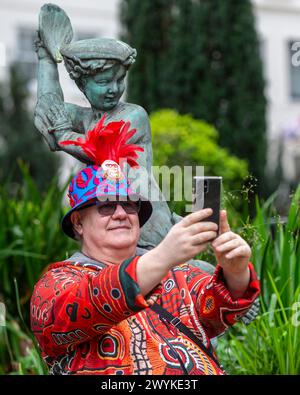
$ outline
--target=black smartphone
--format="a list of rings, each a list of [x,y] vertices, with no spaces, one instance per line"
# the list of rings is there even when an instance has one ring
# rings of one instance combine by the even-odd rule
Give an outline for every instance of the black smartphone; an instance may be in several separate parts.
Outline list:
[[[197,176],[193,178],[193,212],[201,209],[210,208],[213,210],[213,214],[209,217],[208,217],[203,221],[208,221],[216,223],[219,227],[220,211],[221,201],[222,181],[222,177],[208,176]]]

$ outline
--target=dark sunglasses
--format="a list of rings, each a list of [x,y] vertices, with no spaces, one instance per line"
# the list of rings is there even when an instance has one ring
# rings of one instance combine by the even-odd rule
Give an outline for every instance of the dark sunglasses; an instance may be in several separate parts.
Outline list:
[[[95,205],[97,206],[98,213],[102,216],[109,216],[113,215],[117,207],[117,205],[121,205],[124,210],[127,214],[138,214],[140,210],[141,206],[141,201],[139,200],[137,201],[125,201],[101,202],[97,201],[93,203],[79,208],[79,210]]]

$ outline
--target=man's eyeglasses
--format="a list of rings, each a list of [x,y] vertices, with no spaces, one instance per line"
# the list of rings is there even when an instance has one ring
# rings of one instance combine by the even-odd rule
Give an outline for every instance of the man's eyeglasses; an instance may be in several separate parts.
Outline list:
[[[140,210],[140,201],[135,202],[129,201],[118,201],[116,202],[111,202],[103,203],[97,202],[97,205],[98,213],[103,216],[109,216],[113,215],[117,207],[117,205],[121,205],[124,210],[127,214],[137,214]]]
[[[79,210],[82,209],[95,205],[97,206],[98,213],[102,216],[109,216],[113,215],[117,207],[117,205],[121,205],[124,210],[127,214],[135,214],[139,213],[141,205],[141,201],[139,200],[137,201],[121,201],[105,202],[101,202],[97,201],[92,204],[81,207]]]

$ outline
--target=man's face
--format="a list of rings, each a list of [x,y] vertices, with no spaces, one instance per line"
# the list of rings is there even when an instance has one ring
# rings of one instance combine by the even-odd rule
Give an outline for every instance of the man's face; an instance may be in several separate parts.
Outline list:
[[[105,111],[113,109],[118,103],[124,91],[125,87],[124,81],[126,74],[126,68],[119,63],[118,63],[108,69],[97,73],[97,74],[87,77],[85,85],[83,91],[89,101],[94,108]]]
[[[100,214],[96,205],[79,211],[75,214],[80,216],[78,232],[83,240],[83,245],[90,250],[96,248],[101,254],[101,250],[106,256],[107,253],[116,249],[124,249],[128,248],[129,254],[132,254],[135,250],[140,235],[140,231],[138,215],[137,213],[131,214],[127,214],[123,207],[118,204],[113,215],[104,216]],[[75,220],[72,218],[73,224]]]

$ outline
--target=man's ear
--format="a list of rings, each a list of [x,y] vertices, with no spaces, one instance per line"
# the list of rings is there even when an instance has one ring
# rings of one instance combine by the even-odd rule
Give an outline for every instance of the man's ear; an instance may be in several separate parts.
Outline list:
[[[80,236],[82,236],[83,233],[82,220],[80,213],[78,211],[74,211],[71,215],[71,223],[72,221],[74,231]]]

